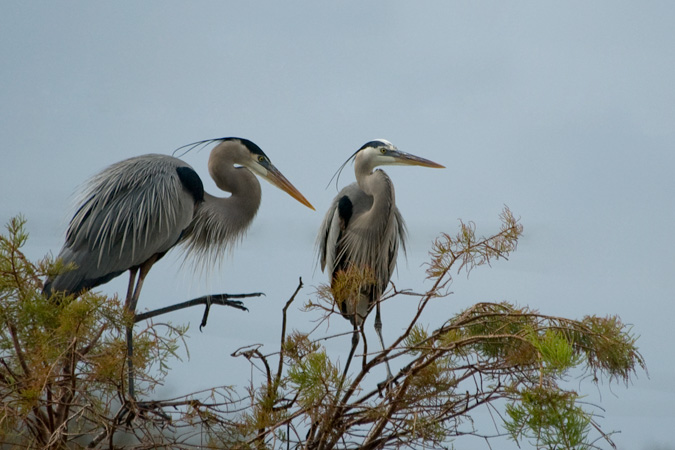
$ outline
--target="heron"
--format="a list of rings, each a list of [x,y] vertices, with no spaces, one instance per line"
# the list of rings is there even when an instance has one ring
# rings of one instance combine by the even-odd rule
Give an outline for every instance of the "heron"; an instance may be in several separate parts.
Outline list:
[[[334,297],[343,317],[349,320],[353,327],[351,348],[343,373],[343,380],[347,373],[359,340],[359,329],[372,309],[376,310],[374,327],[384,351],[380,307],[380,299],[388,285],[395,268],[399,247],[405,252],[406,227],[400,212],[395,203],[394,185],[389,177],[383,170],[374,168],[386,165],[404,165],[443,168],[440,164],[399,150],[387,140],[379,139],[365,143],[339,168],[338,175],[349,161],[353,161],[356,181],[343,188],[331,203],[320,228],[317,241],[321,269],[329,274]],[[359,281],[359,285],[345,296],[336,295],[340,275],[351,269],[371,273]],[[389,363],[385,359],[388,380],[392,379]]]
[[[263,150],[250,140],[233,137],[197,141],[180,149],[216,144],[209,154],[208,172],[218,188],[230,194],[226,197],[218,197],[205,192],[201,178],[191,166],[177,157],[160,154],[141,155],[115,163],[91,178],[85,186],[80,205],[69,224],[64,245],[57,257],[71,269],[47,278],[43,291],[48,297],[58,292],[78,295],[129,271],[129,281],[124,309],[134,314],[145,278],[153,265],[178,243],[184,248],[185,256],[194,258],[197,265],[210,266],[234,243],[241,238],[257,213],[261,200],[261,187],[256,175],[266,180],[309,208],[315,209],[272,163]],[[131,331],[127,329],[129,355],[132,355]]]
[[[193,168],[179,158],[161,154],[150,154],[133,157],[113,164],[89,180],[82,195],[82,201],[68,227],[65,243],[57,257],[73,268],[48,279],[43,289],[47,295],[57,292],[77,294],[105,283],[127,271],[130,277],[125,306],[134,313],[144,280],[153,265],[178,243],[184,247],[186,256],[204,264],[213,262],[232,244],[240,239],[253,220],[261,201],[261,187],[255,175],[265,179],[309,208],[314,209],[307,199],[291,184],[273,164],[261,148],[251,141],[243,138],[228,137],[197,142],[183,147],[217,144],[211,151],[208,162],[208,172],[218,188],[232,195],[222,198],[205,193],[201,178]]]

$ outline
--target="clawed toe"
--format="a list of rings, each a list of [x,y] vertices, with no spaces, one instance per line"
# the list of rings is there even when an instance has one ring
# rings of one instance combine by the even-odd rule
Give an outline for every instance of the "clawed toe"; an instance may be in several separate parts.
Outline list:
[[[391,375],[389,375],[385,380],[377,384],[378,391],[381,397],[383,391],[387,392],[387,394],[391,390],[398,384],[395,378]]]

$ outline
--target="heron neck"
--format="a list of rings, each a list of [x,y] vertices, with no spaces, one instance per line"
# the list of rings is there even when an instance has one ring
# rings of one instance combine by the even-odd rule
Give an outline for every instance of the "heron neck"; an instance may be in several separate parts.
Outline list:
[[[362,191],[373,198],[373,207],[370,209],[375,209],[377,205],[385,204],[389,207],[394,204],[395,193],[393,184],[387,174],[383,171],[378,169],[369,173],[359,175],[357,172],[357,182]]]
[[[395,193],[393,184],[385,172],[381,170],[376,170],[365,177],[357,178],[357,182],[362,191],[372,198],[372,204],[368,210],[363,213],[361,220],[368,224],[369,233],[372,233],[372,237],[376,240],[386,235],[386,230],[391,222],[391,218],[395,208]]]
[[[205,192],[204,202],[198,207],[196,215],[205,214],[211,216],[211,223],[216,226],[226,229],[231,233],[238,233],[248,227],[254,218],[258,210],[260,203],[260,187],[258,183],[257,188],[257,196],[254,190],[234,193],[228,197],[217,197]]]
[[[226,163],[218,165],[218,170],[212,170],[210,165],[211,176],[218,188],[231,194],[229,197],[220,198],[209,194],[205,194],[205,206],[220,216],[218,222],[228,224],[228,228],[238,230],[249,225],[256,214],[261,200],[261,186],[255,175],[247,168],[240,166],[235,167],[230,161]]]
[[[186,254],[193,255],[196,259],[209,264],[218,262],[228,249],[242,237],[258,211],[261,198],[261,187],[255,176],[246,168],[233,168],[230,177],[213,177],[217,185],[223,190],[227,189],[232,194],[228,197],[218,197],[204,192],[204,201],[196,206],[195,214],[190,226],[183,236],[186,247]]]

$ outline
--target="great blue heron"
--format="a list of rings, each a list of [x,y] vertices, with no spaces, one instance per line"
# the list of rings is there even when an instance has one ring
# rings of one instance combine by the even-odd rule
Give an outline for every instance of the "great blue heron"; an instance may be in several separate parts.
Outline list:
[[[65,243],[58,256],[66,264],[73,263],[74,268],[47,280],[44,287],[45,294],[50,295],[54,292],[79,293],[104,283],[129,270],[130,278],[125,305],[129,311],[134,312],[145,277],[150,269],[168,250],[180,243],[185,247],[186,256],[193,256],[202,262],[211,262],[224,252],[226,247],[240,238],[255,216],[261,200],[261,187],[255,175],[262,177],[310,208],[315,209],[296,188],[280,173],[261,149],[251,141],[239,138],[223,138],[197,142],[184,147],[192,147],[217,143],[210,153],[208,164],[209,174],[221,190],[231,193],[230,197],[218,198],[205,192],[200,177],[188,164],[175,157],[159,154],[150,154],[130,158],[109,166],[89,181],[82,197],[82,203],[69,224]]]
[[[361,272],[365,271],[371,274],[370,282],[361,280],[361,285],[346,298],[336,298],[343,316],[351,322],[354,328],[351,350],[344,371],[345,377],[359,340],[359,330],[372,308],[376,308],[375,329],[384,350],[380,310],[380,298],[387,286],[395,267],[399,246],[405,250],[406,228],[402,217],[395,203],[394,185],[388,175],[383,170],[373,170],[379,165],[412,165],[443,169],[444,166],[423,158],[402,152],[388,141],[380,139],[367,142],[347,160],[354,160],[356,181],[342,189],[332,202],[319,231],[318,242],[321,269],[330,274],[332,287],[335,295],[340,273],[353,268]],[[387,362],[388,380],[393,376]]]
[[[280,173],[261,149],[251,141],[239,138],[222,138],[202,141],[186,146],[191,148],[216,143],[210,154],[208,165],[210,175],[221,190],[231,193],[229,197],[219,198],[205,192],[200,178],[188,164],[172,156],[157,154],[142,155],[113,164],[91,179],[82,195],[82,203],[69,225],[64,246],[57,257],[67,264],[72,263],[72,268],[45,281],[44,292],[49,296],[56,292],[77,294],[107,282],[128,270],[130,275],[125,308],[134,314],[144,280],[150,269],[166,252],[179,243],[183,244],[187,256],[197,257],[197,262],[209,264],[223,254],[226,247],[241,237],[256,214],[261,201],[261,187],[255,175],[264,178],[310,208],[314,209],[301,193]],[[133,353],[132,329],[128,327],[127,334],[129,365],[129,394],[134,397],[132,357]]]

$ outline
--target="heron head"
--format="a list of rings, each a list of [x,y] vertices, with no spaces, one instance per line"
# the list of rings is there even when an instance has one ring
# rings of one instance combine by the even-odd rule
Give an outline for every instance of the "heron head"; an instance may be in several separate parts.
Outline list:
[[[174,155],[179,157],[196,148],[202,148],[207,145],[217,143],[218,145],[212,149],[209,159],[209,170],[211,177],[215,180],[219,171],[218,166],[223,165],[232,165],[244,167],[290,195],[304,205],[314,210],[314,208],[309,202],[283,175],[271,162],[263,150],[250,140],[236,137],[225,137],[200,141],[180,147],[174,151]]]
[[[244,149],[241,158],[237,162],[250,170],[255,174],[269,182],[273,185],[282,190],[301,203],[313,210],[315,209],[311,204],[288,180],[272,163],[269,158],[263,151],[263,150],[250,140],[239,138],[235,138]]]
[[[387,165],[410,165],[434,168],[444,168],[444,166],[424,158],[401,151],[389,141],[382,139],[377,139],[366,143],[354,154],[355,164],[363,165],[371,170],[378,166]]]

